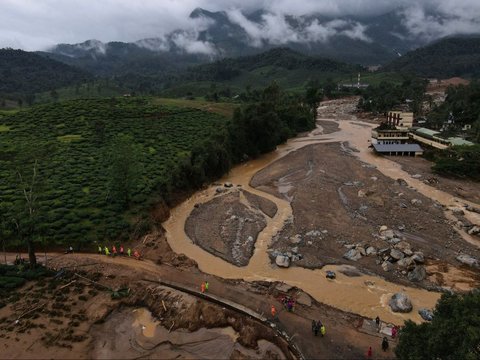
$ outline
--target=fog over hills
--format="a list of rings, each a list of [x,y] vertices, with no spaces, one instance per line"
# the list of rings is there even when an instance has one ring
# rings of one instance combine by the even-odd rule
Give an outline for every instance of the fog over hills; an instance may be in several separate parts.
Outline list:
[[[2,3],[0,14],[0,47],[10,47],[31,50],[48,50],[56,59],[71,63],[79,62],[74,59],[82,59],[81,64],[108,60],[108,66],[99,72],[106,72],[116,62],[161,57],[165,66],[179,66],[227,57],[259,53],[274,47],[288,47],[301,52],[364,65],[385,64],[408,51],[449,35],[480,33],[480,2],[473,0],[460,0],[453,3],[447,0],[428,0],[420,1],[402,0],[394,2],[383,0],[361,0],[315,1],[311,0],[285,1],[222,0],[150,1],[142,2],[141,6],[126,0],[83,1],[75,5],[59,0],[44,0],[28,6],[19,2],[9,1]]]

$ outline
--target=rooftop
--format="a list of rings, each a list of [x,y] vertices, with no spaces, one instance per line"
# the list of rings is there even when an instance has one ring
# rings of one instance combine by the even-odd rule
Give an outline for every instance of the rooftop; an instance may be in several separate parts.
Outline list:
[[[377,152],[381,153],[384,152],[423,152],[423,149],[417,144],[373,144],[373,146]]]
[[[425,135],[430,136],[432,137],[437,135],[441,133],[438,131],[433,130],[426,128],[421,127],[414,130],[414,132],[419,134],[421,135]]]
[[[448,140],[451,144],[455,146],[464,145],[468,145],[470,146],[475,144],[471,142],[463,139],[464,138],[455,137],[452,137],[448,138]]]

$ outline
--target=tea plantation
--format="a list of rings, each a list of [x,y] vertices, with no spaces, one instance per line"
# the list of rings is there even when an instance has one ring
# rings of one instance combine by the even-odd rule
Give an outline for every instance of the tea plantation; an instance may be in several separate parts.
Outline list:
[[[18,188],[14,169],[26,147],[31,151],[48,147],[48,152],[39,163],[39,174],[41,185],[38,195],[38,241],[51,245],[71,245],[82,248],[93,248],[93,242],[129,237],[134,229],[136,233],[149,229],[148,207],[160,198],[165,190],[172,186],[172,174],[179,159],[189,154],[196,144],[224,131],[228,119],[221,115],[196,109],[155,104],[147,98],[112,98],[75,100],[36,106],[11,115],[0,115],[0,200],[4,213],[4,219],[12,218],[22,193]],[[108,153],[112,148],[111,144],[119,134],[128,135],[139,152],[140,170],[138,176],[140,180],[131,198],[131,204],[126,210],[116,202],[109,190],[109,161]],[[10,248],[20,241],[11,235],[9,242]]]

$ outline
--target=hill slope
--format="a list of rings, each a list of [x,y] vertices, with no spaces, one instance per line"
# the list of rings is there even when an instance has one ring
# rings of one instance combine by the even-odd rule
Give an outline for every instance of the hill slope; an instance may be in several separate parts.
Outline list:
[[[91,244],[98,239],[111,239],[145,230],[149,226],[148,206],[155,202],[154,195],[167,194],[166,188],[179,183],[173,180],[177,166],[196,144],[218,134],[223,130],[227,119],[217,114],[190,108],[160,105],[155,105],[143,98],[120,98],[69,101],[35,106],[10,116],[0,117],[0,209],[5,205],[6,217],[16,215],[15,204],[23,195],[17,188],[13,163],[19,164],[18,158],[28,153],[48,149],[48,153],[39,160],[39,178],[42,185],[38,200],[39,228],[50,242],[60,244],[67,238],[74,244]],[[133,194],[131,212],[125,211],[120,207],[110,185],[112,176],[110,159],[113,149],[118,152],[117,142],[118,134],[129,135],[138,158],[133,163],[138,162],[136,177],[138,181]],[[26,161],[32,161],[30,155]]]
[[[446,78],[455,76],[476,77],[480,76],[480,37],[457,37],[443,39],[430,45],[410,52],[384,67],[384,70],[411,73],[421,76],[430,77]]]
[[[37,54],[20,50],[4,49],[0,49],[0,73],[1,77],[0,86],[0,94],[12,94],[16,95],[31,94],[39,92],[52,90],[60,87],[82,82],[91,78],[89,74],[84,71],[54,60],[37,55]]]
[[[204,95],[209,88],[211,83],[215,82],[220,88],[229,88],[235,91],[242,91],[248,86],[252,88],[259,88],[267,86],[274,81],[283,88],[291,89],[303,87],[310,80],[324,80],[328,78],[351,75],[356,77],[358,71],[363,71],[362,67],[347,64],[328,59],[308,56],[286,48],[276,48],[260,54],[220,60],[212,63],[192,67],[169,82],[170,86],[166,86],[165,95],[184,96],[187,92],[191,92],[195,95]]]

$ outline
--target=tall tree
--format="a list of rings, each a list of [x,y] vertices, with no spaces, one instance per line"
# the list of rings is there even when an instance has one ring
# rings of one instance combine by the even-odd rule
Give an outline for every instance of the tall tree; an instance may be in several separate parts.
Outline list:
[[[18,188],[21,193],[21,199],[17,204],[17,210],[13,219],[13,223],[17,234],[26,244],[29,258],[29,263],[32,268],[36,266],[35,244],[34,246],[38,213],[38,197],[39,175],[39,164],[36,158],[29,171],[18,168],[16,170]]]

